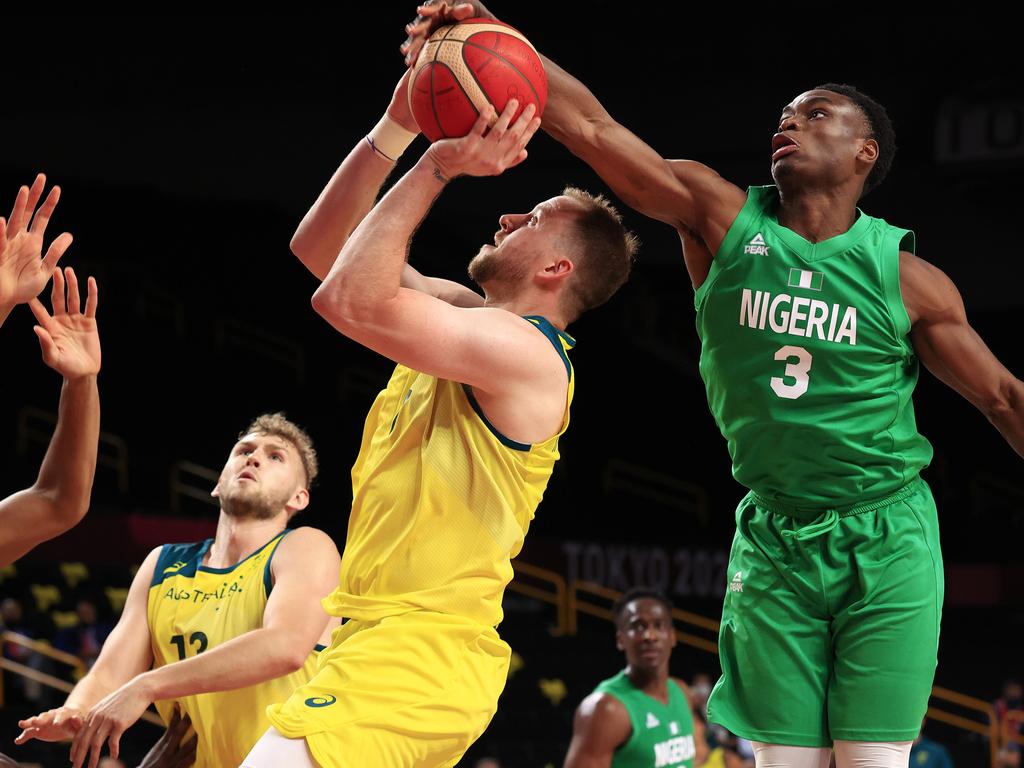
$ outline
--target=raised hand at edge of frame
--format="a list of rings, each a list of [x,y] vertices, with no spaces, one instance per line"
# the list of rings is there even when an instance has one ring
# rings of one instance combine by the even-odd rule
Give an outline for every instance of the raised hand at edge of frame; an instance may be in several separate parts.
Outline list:
[[[101,350],[96,315],[98,300],[98,285],[93,277],[88,277],[88,291],[84,314],[81,310],[78,282],[73,269],[69,267],[62,271],[58,268],[53,271],[53,286],[51,296],[53,311],[52,317],[37,298],[32,298],[28,303],[39,325],[33,327],[39,341],[44,362],[69,380],[97,374],[101,366]],[[67,288],[65,297],[65,275]]]
[[[27,302],[41,293],[54,270],[58,261],[70,245],[73,239],[70,233],[64,232],[51,243],[44,258],[42,252],[45,230],[60,198],[60,187],[53,187],[41,206],[36,210],[45,187],[46,177],[40,172],[31,187],[24,186],[20,188],[10,215],[7,219],[0,217],[0,309]]]

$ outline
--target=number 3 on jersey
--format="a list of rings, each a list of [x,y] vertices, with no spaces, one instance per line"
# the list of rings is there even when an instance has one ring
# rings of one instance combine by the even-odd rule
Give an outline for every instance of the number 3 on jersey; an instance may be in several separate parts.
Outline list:
[[[808,374],[812,365],[812,356],[807,350],[799,346],[786,345],[779,349],[775,354],[774,360],[787,362],[783,377],[771,377],[770,384],[772,389],[778,397],[786,399],[796,399],[803,395],[808,389]],[[787,383],[786,378],[794,380],[794,383]],[[796,362],[789,361],[796,357]]]

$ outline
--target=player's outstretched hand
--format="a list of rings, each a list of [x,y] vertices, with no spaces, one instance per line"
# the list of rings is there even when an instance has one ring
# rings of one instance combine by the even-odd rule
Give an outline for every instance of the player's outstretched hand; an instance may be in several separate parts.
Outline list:
[[[71,739],[82,728],[84,721],[84,713],[74,707],[59,707],[19,721],[18,726],[23,729],[21,734],[14,740],[16,744],[21,745],[32,739],[49,742],[63,741]]]
[[[137,677],[104,698],[93,707],[85,718],[84,726],[73,738],[71,749],[71,762],[75,768],[82,768],[85,764],[91,768],[97,767],[105,743],[109,746],[110,757],[118,758],[121,735],[141,717],[153,700]]]
[[[536,107],[530,103],[513,123],[512,118],[518,107],[518,100],[510,99],[500,116],[494,121],[494,109],[490,106],[480,114],[470,133],[461,138],[440,140],[431,145],[427,153],[437,172],[445,181],[461,175],[481,176],[498,175],[526,159],[528,153],[525,147],[539,128],[541,122],[539,117],[535,117]],[[493,125],[488,130],[488,124],[493,121]]]
[[[493,19],[497,18],[478,0],[428,0],[417,8],[417,17],[405,27],[407,38],[399,50],[405,57],[405,64],[411,67],[416,61],[425,42],[436,29],[442,26],[459,22],[469,18],[479,17]]]
[[[44,362],[67,379],[97,374],[101,365],[101,352],[96,315],[98,300],[98,288],[94,278],[88,277],[88,292],[84,314],[81,310],[78,282],[73,269],[67,267],[63,272],[58,268],[53,271],[53,285],[51,297],[54,315],[49,314],[38,299],[32,298],[29,305],[38,323],[34,330],[39,340]],[[67,285],[65,297],[65,274]]]
[[[189,768],[195,761],[197,745],[197,734],[193,733],[188,740],[182,741],[191,726],[191,721],[187,715],[183,716],[176,707],[165,732],[150,750],[137,768]]]
[[[21,186],[9,218],[0,218],[0,308],[27,302],[42,291],[54,270],[57,262],[72,242],[71,234],[64,232],[52,242],[44,258],[41,253],[46,228],[60,197],[60,188],[54,186],[40,207],[36,210],[45,187],[46,179],[44,174],[38,174],[31,187]]]

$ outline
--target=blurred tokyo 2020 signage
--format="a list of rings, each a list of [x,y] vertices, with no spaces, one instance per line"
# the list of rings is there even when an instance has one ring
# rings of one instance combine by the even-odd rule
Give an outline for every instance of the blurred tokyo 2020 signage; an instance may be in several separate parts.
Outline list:
[[[727,584],[728,552],[720,549],[609,544],[568,540],[561,543],[561,552],[564,559],[562,572],[569,584],[581,580],[623,592],[633,587],[642,586],[660,590],[673,599],[719,599],[724,595]]]
[[[1024,158],[1024,101],[1000,99],[982,100],[949,99],[940,104],[935,125],[935,158],[938,165],[981,164],[996,166],[1003,160]]]

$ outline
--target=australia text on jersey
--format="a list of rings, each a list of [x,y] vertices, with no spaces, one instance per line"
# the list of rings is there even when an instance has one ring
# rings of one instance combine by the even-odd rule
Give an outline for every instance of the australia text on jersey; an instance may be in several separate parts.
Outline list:
[[[777,333],[809,338],[813,336],[826,341],[856,346],[857,326],[857,311],[855,307],[844,307],[836,303],[830,304],[821,300],[781,293],[772,296],[771,292],[743,288],[739,317],[740,326],[765,330],[766,326]]]
[[[163,595],[164,600],[189,601],[196,603],[205,602],[212,599],[221,600],[242,592],[240,586],[236,580],[229,585],[225,583],[220,589],[208,592],[193,587],[189,589],[177,589],[172,586]]]

